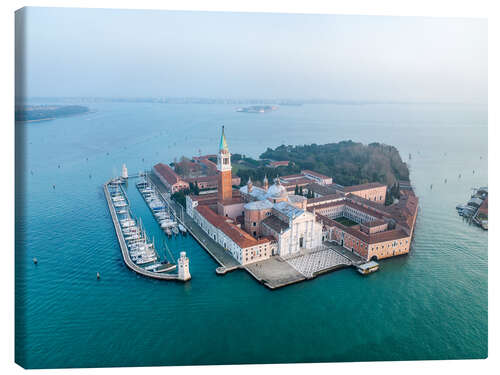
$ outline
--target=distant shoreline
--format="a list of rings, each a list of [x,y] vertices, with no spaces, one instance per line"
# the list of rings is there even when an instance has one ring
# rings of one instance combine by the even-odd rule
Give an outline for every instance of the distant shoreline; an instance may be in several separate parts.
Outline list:
[[[15,121],[18,122],[27,122],[25,123],[34,122],[49,121],[64,117],[86,114],[91,112],[89,108],[85,106],[75,105],[39,105],[33,106],[16,107],[15,112]]]

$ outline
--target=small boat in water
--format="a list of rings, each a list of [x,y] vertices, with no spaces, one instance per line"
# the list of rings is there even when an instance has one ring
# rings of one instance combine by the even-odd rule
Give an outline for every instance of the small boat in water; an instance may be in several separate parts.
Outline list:
[[[362,274],[364,275],[375,272],[376,271],[379,269],[379,264],[374,261],[370,261],[368,262],[357,266],[357,271]]]
[[[179,222],[178,227],[178,229],[184,234],[188,233],[187,232],[186,228],[181,224]]]

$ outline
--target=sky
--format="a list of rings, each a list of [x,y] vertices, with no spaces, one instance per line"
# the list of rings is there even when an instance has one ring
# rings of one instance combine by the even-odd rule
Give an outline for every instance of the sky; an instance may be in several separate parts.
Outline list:
[[[16,46],[22,59],[16,62],[18,71],[23,76],[26,95],[30,97],[88,96],[93,97],[178,97],[306,99],[480,103],[487,103],[487,19],[278,14],[150,11],[55,8],[25,8],[17,13]]]

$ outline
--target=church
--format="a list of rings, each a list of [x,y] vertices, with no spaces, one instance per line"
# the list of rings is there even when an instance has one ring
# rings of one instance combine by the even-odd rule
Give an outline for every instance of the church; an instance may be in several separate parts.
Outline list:
[[[270,186],[266,177],[261,187],[254,186],[250,178],[246,185],[238,189],[234,189],[232,185],[232,175],[231,158],[223,126],[217,157],[217,164],[218,184],[216,193],[186,196],[186,211],[207,234],[232,254],[235,259],[243,265],[266,259],[272,256],[279,256],[284,257],[291,256],[305,250],[312,250],[321,246],[323,225],[317,221],[314,213],[307,210],[307,198],[297,195],[289,194],[278,178]]]

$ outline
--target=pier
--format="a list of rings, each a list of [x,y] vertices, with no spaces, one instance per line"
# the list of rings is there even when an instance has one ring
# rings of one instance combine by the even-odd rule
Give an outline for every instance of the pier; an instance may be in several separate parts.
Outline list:
[[[109,190],[109,183],[115,183],[116,185],[116,180],[110,180],[104,184],[103,188],[110,213],[118,240],[120,247],[123,259],[127,267],[133,271],[143,276],[161,280],[179,280],[179,274],[170,274],[150,271],[143,268],[134,263],[131,258],[116,211],[114,204],[113,204]],[[188,281],[186,280],[180,280],[182,281]]]

